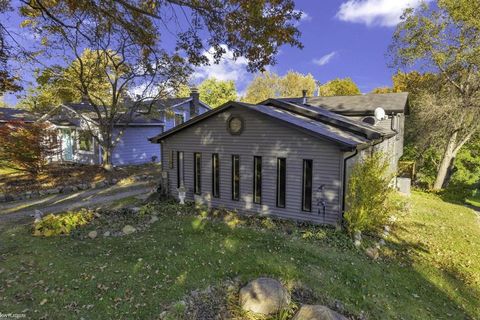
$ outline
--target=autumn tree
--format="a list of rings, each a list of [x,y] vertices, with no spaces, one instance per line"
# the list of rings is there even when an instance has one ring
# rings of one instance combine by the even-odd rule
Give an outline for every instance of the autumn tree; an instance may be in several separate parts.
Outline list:
[[[316,83],[313,75],[309,74],[305,75],[294,71],[289,71],[282,77],[274,73],[266,72],[256,76],[248,86],[243,101],[251,103],[258,103],[267,99],[270,98],[298,97],[302,95],[302,90],[307,90],[307,95],[312,96],[315,91]]]
[[[50,157],[54,156],[58,150],[58,145],[55,131],[49,130],[48,125],[41,123],[26,123],[22,121],[11,121],[0,126],[0,162],[4,167],[26,172],[34,176],[38,175],[44,169],[48,162]]]
[[[21,11],[25,18],[23,25],[30,28],[40,35],[48,49],[43,52],[46,57],[65,57],[76,64],[73,73],[78,81],[78,92],[89,101],[93,109],[99,131],[98,139],[103,151],[104,166],[109,169],[111,160],[111,151],[117,138],[111,135],[116,121],[129,122],[134,113],[150,113],[154,101],[167,97],[181,83],[185,83],[193,67],[210,63],[204,48],[205,42],[211,46],[209,52],[217,64],[229,49],[235,58],[242,56],[247,60],[247,70],[252,71],[263,70],[266,65],[274,64],[279,47],[285,44],[302,47],[298,39],[299,33],[295,24],[302,14],[295,10],[293,0],[265,0],[254,5],[249,1],[227,0],[186,1],[160,0],[146,1],[124,0],[79,2],[71,0],[59,1],[29,0],[24,2]],[[94,89],[97,79],[105,79],[109,95],[103,96]],[[175,33],[176,42],[174,46],[162,42],[165,33]],[[89,48],[93,54],[91,60],[82,55],[85,48]]]
[[[459,151],[480,129],[478,118],[480,114],[480,79],[478,71],[480,66],[480,24],[476,13],[480,10],[480,3],[476,1],[456,0],[439,0],[437,4],[431,6],[424,4],[417,10],[407,9],[403,16],[403,20],[398,26],[394,34],[393,42],[390,49],[392,54],[394,65],[400,68],[406,68],[418,66],[429,72],[438,73],[440,86],[428,91],[423,92],[421,102],[429,106],[432,111],[426,118],[433,119],[441,114],[442,116],[434,127],[436,140],[443,141],[441,161],[438,166],[434,189],[441,189],[445,184],[448,170],[452,162]]]
[[[350,78],[346,78],[342,79],[338,78],[328,82],[324,84],[319,87],[319,96],[342,96],[357,95],[361,94],[360,90],[354,81]]]
[[[200,100],[204,102],[211,107],[215,108],[229,101],[233,101],[237,100],[238,96],[235,84],[233,80],[219,80],[215,78],[207,78],[198,85],[198,89],[200,97]],[[188,97],[190,94],[191,88],[186,85],[182,85],[177,92],[176,97]]]

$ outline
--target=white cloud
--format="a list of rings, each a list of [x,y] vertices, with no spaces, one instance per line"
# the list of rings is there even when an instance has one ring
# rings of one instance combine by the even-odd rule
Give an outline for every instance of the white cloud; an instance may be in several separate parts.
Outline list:
[[[422,0],[349,0],[341,4],[340,8],[335,17],[343,21],[357,23],[362,23],[368,26],[376,25],[390,27],[394,27],[401,21],[400,18],[403,12],[407,8],[417,8],[422,2]]]
[[[313,59],[313,63],[319,66],[323,66],[329,63],[332,59],[337,53],[334,51],[332,52],[327,54],[317,59]]]
[[[300,20],[301,21],[311,21],[312,19],[312,18],[307,12],[303,11],[299,11],[301,10],[297,11],[298,12],[300,12],[302,14]]]
[[[238,83],[244,82],[250,76],[246,69],[248,62],[244,57],[240,57],[234,60],[233,53],[225,46],[221,46],[227,51],[222,60],[217,64],[214,63],[213,53],[213,49],[211,48],[203,54],[208,58],[210,64],[196,68],[191,80],[197,81],[201,81],[207,78],[213,77],[220,80],[232,80]]]

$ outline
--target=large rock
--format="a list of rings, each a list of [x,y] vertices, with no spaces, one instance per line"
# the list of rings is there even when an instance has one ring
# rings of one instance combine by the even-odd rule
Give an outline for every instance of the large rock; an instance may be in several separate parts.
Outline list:
[[[332,310],[325,306],[319,305],[303,305],[295,315],[292,320],[348,320],[347,318],[340,314]]]
[[[127,235],[135,232],[136,230],[133,226],[129,225],[125,225],[122,230],[123,233]]]
[[[97,231],[91,231],[88,233],[88,237],[92,239],[95,239],[96,238],[98,234]]]
[[[266,315],[276,313],[286,307],[290,302],[290,296],[288,292],[279,281],[269,278],[259,278],[250,282],[240,290],[240,305],[245,310]]]

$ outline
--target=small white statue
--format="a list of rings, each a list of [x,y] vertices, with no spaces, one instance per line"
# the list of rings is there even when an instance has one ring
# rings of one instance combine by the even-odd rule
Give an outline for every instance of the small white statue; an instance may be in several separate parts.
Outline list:
[[[177,189],[178,193],[178,195],[180,202],[181,205],[184,205],[185,203],[186,194],[187,190],[184,185],[182,180],[179,188]]]

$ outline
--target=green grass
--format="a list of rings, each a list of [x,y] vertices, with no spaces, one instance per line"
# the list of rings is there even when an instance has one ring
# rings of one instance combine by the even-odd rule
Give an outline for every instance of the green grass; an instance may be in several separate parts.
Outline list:
[[[477,197],[472,197],[466,198],[465,202],[468,204],[469,204],[476,207],[480,208],[480,196],[475,196]]]
[[[399,219],[398,226],[387,240],[386,256],[380,261],[373,261],[347,243],[343,235],[337,235],[335,241],[305,240],[294,235],[288,236],[280,232],[243,227],[231,228],[224,223],[205,220],[201,222],[194,216],[168,216],[162,218],[146,231],[121,238],[112,238],[83,241],[69,237],[35,238],[30,236],[25,226],[2,226],[0,232],[0,312],[5,313],[26,313],[28,318],[70,318],[103,319],[109,318],[130,319],[156,318],[169,305],[191,291],[220,283],[223,279],[239,276],[245,281],[261,275],[273,276],[288,282],[300,280],[315,291],[325,303],[333,305],[335,300],[342,301],[348,313],[359,316],[362,311],[371,319],[457,319],[480,318],[480,223],[472,211],[464,207],[446,203],[434,196],[416,193],[412,196],[413,212]]]

